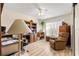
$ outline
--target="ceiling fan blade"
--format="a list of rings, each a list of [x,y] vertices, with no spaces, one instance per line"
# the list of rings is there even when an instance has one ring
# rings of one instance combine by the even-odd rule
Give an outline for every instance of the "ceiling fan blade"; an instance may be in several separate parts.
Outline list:
[[[32,3],[35,8],[37,9],[37,13],[36,16],[39,22],[40,21],[41,21],[43,17],[48,10],[44,8],[41,8],[40,4],[36,3]]]
[[[40,6],[38,5],[40,4],[34,3],[33,2],[34,7],[38,9],[39,10],[41,10]]]

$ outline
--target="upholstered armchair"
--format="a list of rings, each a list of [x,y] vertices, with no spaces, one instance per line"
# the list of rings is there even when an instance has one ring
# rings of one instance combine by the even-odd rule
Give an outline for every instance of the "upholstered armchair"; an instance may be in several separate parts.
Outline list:
[[[49,40],[50,44],[51,47],[56,50],[61,50],[65,49],[69,35],[69,33],[65,32],[61,32],[60,34],[59,32],[59,37],[58,38],[53,40],[51,39]]]

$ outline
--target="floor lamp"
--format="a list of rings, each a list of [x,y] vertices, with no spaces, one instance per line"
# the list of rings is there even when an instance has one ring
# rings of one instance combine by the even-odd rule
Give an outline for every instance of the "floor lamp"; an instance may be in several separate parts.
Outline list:
[[[19,48],[18,46],[19,50],[18,48],[19,52],[19,55],[21,55],[21,47],[22,35],[24,33],[31,33],[31,31],[24,21],[19,19],[18,19],[16,20],[15,20],[7,32],[8,34],[17,35],[18,35],[19,43]]]

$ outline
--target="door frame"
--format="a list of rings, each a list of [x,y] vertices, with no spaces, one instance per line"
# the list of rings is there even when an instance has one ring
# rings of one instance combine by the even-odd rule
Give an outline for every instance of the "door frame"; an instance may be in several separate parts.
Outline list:
[[[1,15],[3,7],[4,4],[2,3],[0,3],[0,57],[1,55],[2,50],[1,52],[2,47],[1,49],[2,46],[1,43],[1,34],[2,36],[1,31]]]

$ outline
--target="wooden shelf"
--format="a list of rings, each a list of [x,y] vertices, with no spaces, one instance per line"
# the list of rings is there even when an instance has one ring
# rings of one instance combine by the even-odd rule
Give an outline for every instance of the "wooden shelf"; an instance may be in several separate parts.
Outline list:
[[[36,42],[35,41],[35,36],[36,38],[35,34],[37,31],[37,24],[35,23],[31,20],[32,21],[25,21],[25,22],[27,25],[31,30],[34,34],[30,34],[26,35],[25,36],[28,41],[28,43]]]
[[[31,20],[32,21],[25,21],[25,22],[31,30],[34,30],[31,32],[37,32],[37,24],[35,23]]]

